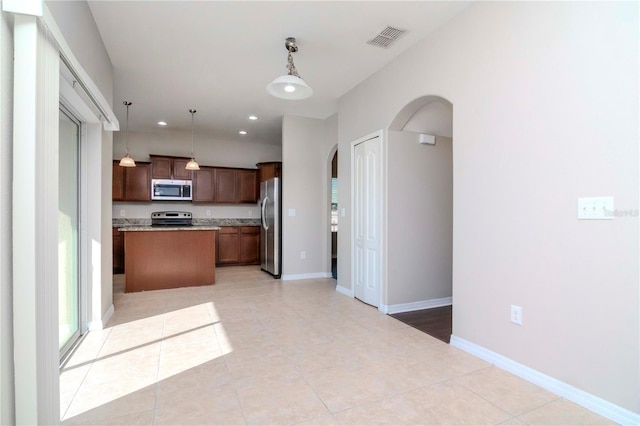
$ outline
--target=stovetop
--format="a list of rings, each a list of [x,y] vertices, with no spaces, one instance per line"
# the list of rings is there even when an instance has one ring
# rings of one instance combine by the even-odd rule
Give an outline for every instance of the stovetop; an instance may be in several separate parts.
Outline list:
[[[153,212],[151,215],[152,226],[192,226],[192,212],[168,211],[163,211],[161,212]]]

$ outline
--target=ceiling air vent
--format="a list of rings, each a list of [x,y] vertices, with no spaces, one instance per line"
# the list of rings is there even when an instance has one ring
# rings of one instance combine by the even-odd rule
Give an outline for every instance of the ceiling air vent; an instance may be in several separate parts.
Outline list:
[[[384,48],[387,48],[393,44],[397,40],[408,31],[390,26],[388,26],[366,43],[368,44]]]

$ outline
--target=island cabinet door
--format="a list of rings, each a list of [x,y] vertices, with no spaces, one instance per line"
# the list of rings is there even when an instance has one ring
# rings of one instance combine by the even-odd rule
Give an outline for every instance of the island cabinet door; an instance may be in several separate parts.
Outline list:
[[[220,265],[229,264],[234,264],[240,262],[240,235],[238,227],[222,227],[218,232],[217,250],[216,263]]]

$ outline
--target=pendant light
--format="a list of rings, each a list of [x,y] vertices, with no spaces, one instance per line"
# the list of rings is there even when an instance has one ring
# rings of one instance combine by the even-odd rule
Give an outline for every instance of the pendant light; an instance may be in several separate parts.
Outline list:
[[[191,113],[192,117],[192,121],[191,125],[192,131],[192,143],[191,156],[191,160],[186,164],[185,169],[190,170],[200,170],[199,164],[196,162],[194,154],[194,115],[197,111],[194,109],[189,109],[190,114]]]
[[[125,133],[125,137],[126,155],[119,161],[119,166],[126,167],[136,167],[135,161],[129,156],[128,139],[128,126],[129,110],[129,106],[133,104],[127,100],[122,103],[126,106],[126,112]]]
[[[290,100],[298,100],[310,97],[313,93],[312,89],[299,75],[294,64],[292,54],[298,51],[295,38],[290,37],[285,40],[285,47],[288,52],[288,59],[286,67],[288,70],[288,74],[275,78],[266,88],[267,92],[273,96],[278,98]]]

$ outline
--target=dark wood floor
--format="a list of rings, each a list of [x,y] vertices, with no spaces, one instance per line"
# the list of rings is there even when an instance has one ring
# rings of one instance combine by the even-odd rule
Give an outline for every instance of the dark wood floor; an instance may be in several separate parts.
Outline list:
[[[452,330],[452,306],[441,307],[415,311],[395,314],[390,316],[447,343],[449,343]]]

